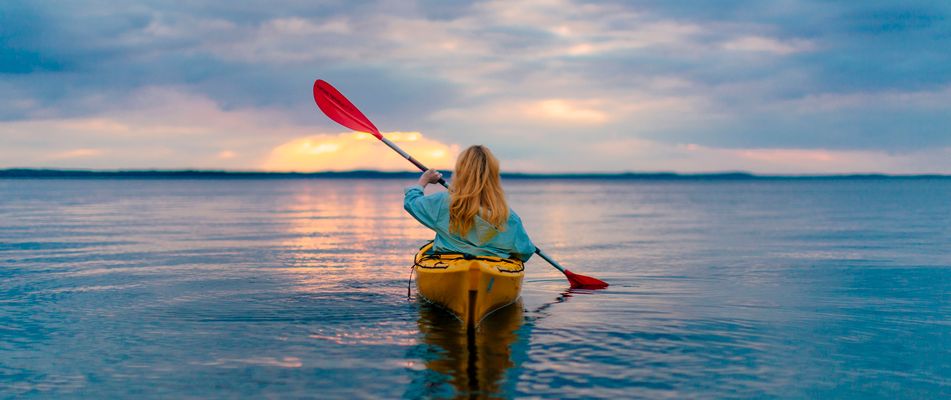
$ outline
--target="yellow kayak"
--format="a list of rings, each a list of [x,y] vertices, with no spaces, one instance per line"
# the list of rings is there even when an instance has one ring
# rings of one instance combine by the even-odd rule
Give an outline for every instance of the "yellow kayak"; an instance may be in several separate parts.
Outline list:
[[[447,309],[470,327],[475,327],[489,314],[518,300],[524,276],[524,264],[519,260],[480,256],[476,257],[459,254],[426,254],[433,247],[431,243],[421,248],[416,255],[414,265],[418,293],[426,300]]]

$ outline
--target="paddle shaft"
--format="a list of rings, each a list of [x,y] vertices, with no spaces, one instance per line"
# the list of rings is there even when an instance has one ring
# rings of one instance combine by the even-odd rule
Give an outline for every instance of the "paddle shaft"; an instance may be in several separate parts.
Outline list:
[[[404,151],[397,145],[381,135],[380,140],[389,147],[398,153],[403,157],[415,165],[419,169],[424,172],[428,170],[426,166]],[[440,178],[438,182],[448,190],[449,187],[445,180]]]
[[[403,157],[415,165],[419,169],[424,172],[428,170],[428,168],[403,150],[397,145],[384,137],[381,137],[380,140]],[[535,253],[561,272],[566,273],[565,269],[536,246]],[[444,179],[440,178],[441,179],[437,182],[447,189],[449,189],[448,183]]]
[[[541,249],[536,246],[535,253],[555,268],[564,274],[568,275],[566,271],[561,265],[544,253]]]

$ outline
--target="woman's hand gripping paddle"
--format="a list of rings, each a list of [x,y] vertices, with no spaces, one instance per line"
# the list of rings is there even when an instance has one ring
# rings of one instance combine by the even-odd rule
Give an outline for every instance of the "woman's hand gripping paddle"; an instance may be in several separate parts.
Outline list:
[[[342,94],[327,82],[319,79],[314,82],[313,90],[314,98],[319,109],[332,120],[346,127],[357,131],[370,133],[412,163],[423,172],[429,169],[424,165],[404,151],[395,144],[384,137],[370,120]],[[536,247],[535,253],[565,275],[570,284],[571,288],[594,289],[606,288],[609,284],[598,279],[573,273],[562,267],[540,249]],[[448,184],[441,178],[438,182],[448,189]]]

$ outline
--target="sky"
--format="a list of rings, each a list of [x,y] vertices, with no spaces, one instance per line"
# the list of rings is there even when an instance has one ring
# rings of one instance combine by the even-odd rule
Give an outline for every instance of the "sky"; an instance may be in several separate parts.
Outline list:
[[[514,172],[702,172],[735,171],[782,174],[863,173],[951,173],[951,1],[648,1],[506,0],[473,2],[425,0],[411,1],[98,1],[5,0],[0,5],[0,167],[111,169],[199,169],[301,171],[368,169],[413,170],[411,165],[369,135],[354,133],[325,118],[313,104],[313,80],[326,79],[353,101],[385,134],[427,165],[450,169],[458,152],[471,144],[486,144],[500,158],[503,170]]]

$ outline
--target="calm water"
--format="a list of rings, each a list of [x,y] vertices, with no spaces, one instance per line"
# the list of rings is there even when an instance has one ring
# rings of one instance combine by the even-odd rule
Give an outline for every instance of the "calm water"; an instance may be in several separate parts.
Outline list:
[[[951,180],[874,180],[694,182],[601,182],[509,181],[509,196],[536,242],[570,269],[610,281],[609,290],[568,293],[566,282],[540,259],[530,261],[521,305],[487,319],[481,331],[469,336],[453,319],[406,296],[413,251],[432,236],[401,210],[401,181],[261,180],[0,180],[0,397],[179,398],[287,397],[394,398],[447,397],[638,398],[934,398],[951,396]]]

